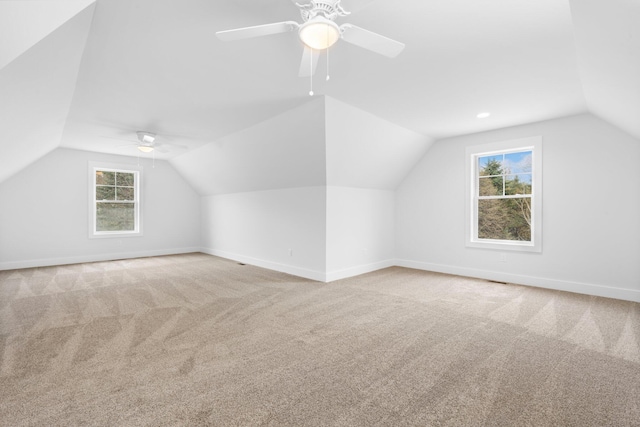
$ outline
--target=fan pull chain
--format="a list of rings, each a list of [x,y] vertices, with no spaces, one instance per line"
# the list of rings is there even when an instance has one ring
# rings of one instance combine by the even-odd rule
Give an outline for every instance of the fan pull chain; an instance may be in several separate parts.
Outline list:
[[[152,168],[155,168],[155,148],[152,152],[153,158],[152,164]]]
[[[326,49],[327,66],[327,70],[326,81],[328,81],[330,80],[329,69],[329,48]]]
[[[309,95],[312,96],[314,95],[313,88],[313,75],[312,71],[310,73],[310,88]],[[313,52],[310,47],[311,54],[309,55],[310,59],[310,70],[312,70],[313,70]]]

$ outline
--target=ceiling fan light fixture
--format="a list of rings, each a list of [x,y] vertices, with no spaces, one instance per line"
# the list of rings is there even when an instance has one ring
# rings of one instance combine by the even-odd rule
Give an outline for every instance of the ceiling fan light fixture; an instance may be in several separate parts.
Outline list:
[[[153,151],[155,149],[151,146],[145,145],[139,145],[137,146],[138,150],[139,150],[144,153],[149,153]]]
[[[321,16],[317,16],[300,26],[299,34],[300,40],[308,47],[315,50],[323,50],[329,48],[339,40],[341,35],[340,29],[336,23]]]

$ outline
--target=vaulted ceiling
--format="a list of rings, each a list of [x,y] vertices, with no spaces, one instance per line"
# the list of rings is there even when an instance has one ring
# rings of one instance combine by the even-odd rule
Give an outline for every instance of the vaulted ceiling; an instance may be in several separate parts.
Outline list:
[[[290,131],[298,140],[308,132],[309,155],[319,148],[312,143],[319,133],[331,134],[331,121],[338,123],[340,111],[351,111],[355,121],[365,112],[423,137],[425,141],[592,111],[640,140],[640,3],[636,0],[409,0],[401,2],[378,0],[342,0],[342,6],[353,14],[339,19],[406,43],[406,49],[393,60],[341,41],[330,49],[329,58],[322,54],[314,80],[298,77],[302,46],[294,32],[225,43],[217,38],[216,31],[289,20],[300,21],[299,9],[289,0],[48,0],[40,1],[2,0],[0,8],[0,182],[58,146],[136,156],[136,148],[129,145],[138,129],[156,132],[160,140],[171,144],[169,153],[156,153],[187,173],[190,162],[202,162],[202,154],[226,145],[227,159],[211,161],[221,172],[208,178],[232,181],[235,160],[247,165],[261,161],[286,162],[284,146],[271,137],[274,149],[248,145],[241,139],[266,122],[272,124],[289,111],[300,122]],[[317,154],[340,153],[321,171],[291,167],[312,184],[324,173],[324,180],[367,147],[347,132],[336,136]],[[314,98],[326,95],[324,123],[313,122],[305,129],[304,111],[313,111]],[[255,187],[237,182],[222,189],[202,182],[204,193]],[[425,151],[409,144],[399,150],[416,155]],[[385,187],[398,180],[396,175],[377,185]],[[477,113],[491,111],[490,118],[476,119]],[[398,162],[410,167],[404,156],[398,155]],[[312,83],[315,96],[308,95]],[[379,152],[389,153],[392,145]]]

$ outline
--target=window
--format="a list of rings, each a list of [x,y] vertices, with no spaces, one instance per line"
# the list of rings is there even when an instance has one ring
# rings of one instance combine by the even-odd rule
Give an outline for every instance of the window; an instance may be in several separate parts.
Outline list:
[[[467,246],[476,247],[541,252],[541,136],[510,141],[506,141],[467,148],[467,187],[468,195],[467,214]]]
[[[102,237],[136,235],[141,235],[140,210],[140,168],[110,166],[91,164],[90,169],[91,194],[90,221],[90,237]]]

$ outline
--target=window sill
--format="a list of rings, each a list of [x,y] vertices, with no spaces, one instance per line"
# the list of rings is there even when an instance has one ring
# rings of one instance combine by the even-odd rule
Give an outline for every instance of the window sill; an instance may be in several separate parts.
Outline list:
[[[508,241],[492,240],[474,240],[467,242],[466,246],[471,248],[490,249],[504,251],[533,252],[541,252],[541,247],[531,242]]]
[[[133,232],[103,232],[91,233],[89,236],[90,239],[117,238],[140,237],[143,235],[141,231],[135,231]]]

